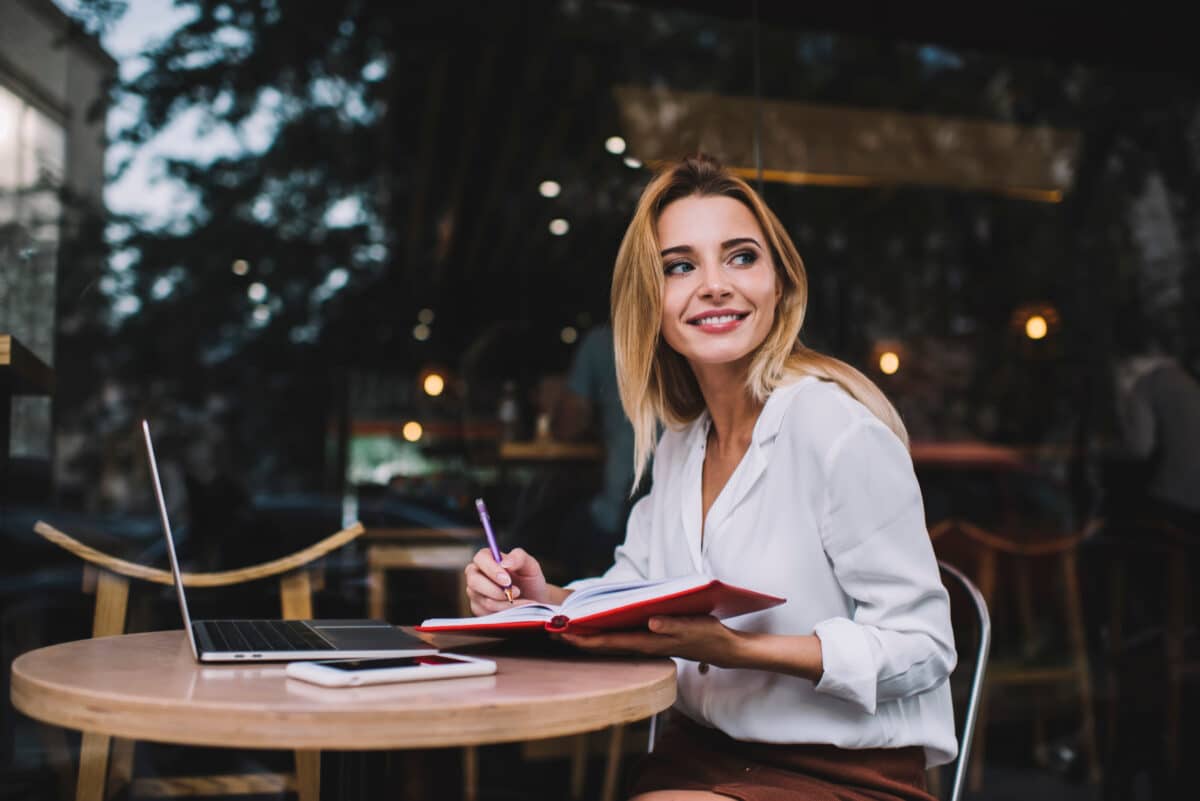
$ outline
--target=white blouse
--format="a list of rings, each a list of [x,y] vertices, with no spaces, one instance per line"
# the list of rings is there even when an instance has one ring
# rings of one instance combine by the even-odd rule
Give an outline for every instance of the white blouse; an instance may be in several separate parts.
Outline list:
[[[767,671],[708,667],[702,672],[697,662],[678,658],[678,710],[739,740],[775,743],[824,743],[850,749],[923,745],[928,766],[953,760],[957,750],[948,677],[956,661],[948,602],[925,525],[922,500],[908,452],[898,438],[868,410],[834,383],[806,377],[774,390],[755,425],[752,444],[710,508],[701,537],[702,471],[709,421],[706,414],[679,431],[666,431],[656,449],[652,492],[635,505],[613,565],[603,577],[573,582],[571,589],[602,581],[663,578],[700,572],[733,584],[788,598],[782,606],[725,620],[727,626],[742,631],[819,636],[825,672],[819,682]]]

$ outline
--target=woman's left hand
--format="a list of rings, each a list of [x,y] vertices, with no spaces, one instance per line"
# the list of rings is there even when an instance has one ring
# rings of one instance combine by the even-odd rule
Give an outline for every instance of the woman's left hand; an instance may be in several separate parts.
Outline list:
[[[588,634],[560,634],[561,639],[581,649],[596,652],[633,652],[649,655],[678,657],[723,667],[735,667],[743,635],[710,616],[662,616],[649,619],[647,631],[629,631]]]

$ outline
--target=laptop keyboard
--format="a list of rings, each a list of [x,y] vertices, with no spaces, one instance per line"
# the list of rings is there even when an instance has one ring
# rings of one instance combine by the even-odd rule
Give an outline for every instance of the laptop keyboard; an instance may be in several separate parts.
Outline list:
[[[216,650],[233,652],[244,651],[313,651],[334,650],[334,646],[314,631],[311,627],[299,621],[259,620],[228,620],[224,621],[198,621],[193,625],[204,628]]]

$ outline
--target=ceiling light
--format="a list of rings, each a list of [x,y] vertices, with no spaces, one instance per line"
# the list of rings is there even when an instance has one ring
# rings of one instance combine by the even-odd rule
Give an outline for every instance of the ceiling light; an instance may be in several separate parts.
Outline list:
[[[1057,310],[1052,304],[1042,301],[1024,303],[1013,312],[1010,322],[1013,332],[1035,342],[1052,339],[1061,326],[1061,319]]]
[[[445,390],[445,381],[443,377],[436,373],[431,373],[425,377],[423,384],[423,389],[428,396],[435,397],[439,396]]]
[[[1035,340],[1043,339],[1048,334],[1048,325],[1047,321],[1043,316],[1034,314],[1026,320],[1025,327],[1026,336],[1030,339]]]
[[[892,375],[896,373],[900,366],[900,360],[898,354],[892,351],[886,351],[879,356],[879,366],[881,371],[887,375]]]

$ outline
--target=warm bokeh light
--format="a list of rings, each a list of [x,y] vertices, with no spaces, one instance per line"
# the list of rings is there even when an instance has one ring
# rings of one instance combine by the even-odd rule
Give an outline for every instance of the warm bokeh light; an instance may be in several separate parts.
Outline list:
[[[257,303],[265,299],[267,294],[267,289],[265,285],[260,282],[255,282],[248,287],[247,292],[249,299]]]
[[[1034,340],[1039,340],[1045,337],[1048,332],[1048,324],[1046,319],[1040,315],[1032,315],[1026,320],[1025,327],[1026,336]]]
[[[429,308],[422,308],[418,313],[417,318],[420,323],[428,325],[432,323],[435,318],[435,314],[433,310]]]
[[[898,370],[900,366],[900,360],[898,354],[892,351],[886,351],[879,356],[879,365],[880,369],[884,374],[889,375],[895,374]]]
[[[423,436],[423,428],[420,423],[414,421],[410,421],[405,423],[402,429],[402,434],[405,440],[412,442],[417,442]]]
[[[233,261],[232,268],[233,273],[240,275],[246,275],[249,270],[249,262],[243,259]]]
[[[567,220],[562,218],[556,218],[549,223],[549,231],[556,236],[561,236],[566,234],[569,230],[570,226]]]
[[[423,388],[426,394],[433,397],[437,397],[444,391],[445,385],[445,380],[439,373],[431,373],[425,377],[423,384]]]
[[[618,155],[624,152],[626,148],[626,142],[621,136],[611,136],[606,140],[605,145],[606,150],[614,155]]]
[[[431,329],[427,324],[421,323],[414,327],[413,334],[414,339],[423,342],[428,340],[431,334]]]
[[[1058,311],[1053,304],[1043,301],[1032,301],[1021,305],[1014,310],[1010,319],[1010,323],[1013,333],[1033,342],[1047,340],[1056,335],[1061,326],[1061,319]]]
[[[560,335],[561,341],[566,344],[572,344],[578,339],[578,330],[572,326],[566,326],[561,330]]]
[[[547,198],[553,198],[558,196],[561,190],[561,186],[558,182],[551,180],[545,180],[539,186],[539,191],[541,195]]]

